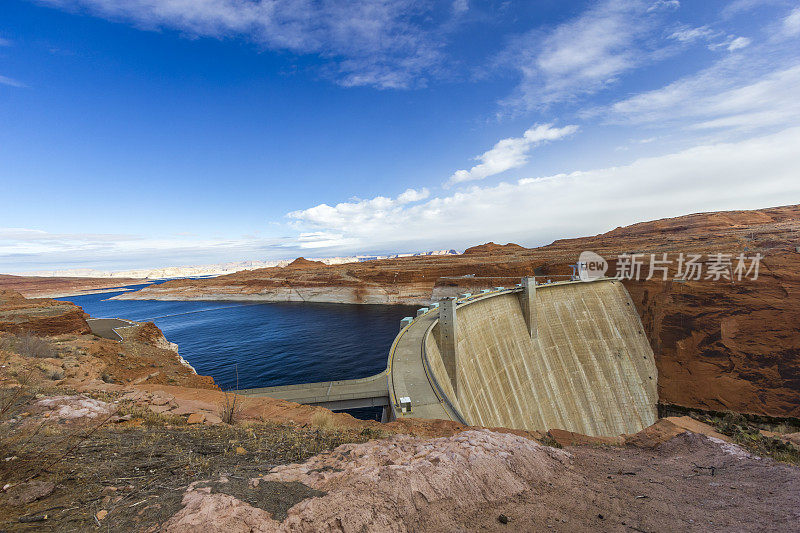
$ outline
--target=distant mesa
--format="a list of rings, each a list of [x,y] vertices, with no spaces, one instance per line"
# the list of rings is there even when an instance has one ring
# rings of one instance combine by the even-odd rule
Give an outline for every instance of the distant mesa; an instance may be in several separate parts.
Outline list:
[[[327,266],[324,262],[320,261],[315,261],[306,259],[303,257],[299,257],[284,267],[287,268],[318,268]]]
[[[483,255],[506,254],[520,252],[527,249],[514,243],[509,243],[504,245],[497,244],[493,242],[489,242],[484,244],[472,247],[465,250],[463,255]]]

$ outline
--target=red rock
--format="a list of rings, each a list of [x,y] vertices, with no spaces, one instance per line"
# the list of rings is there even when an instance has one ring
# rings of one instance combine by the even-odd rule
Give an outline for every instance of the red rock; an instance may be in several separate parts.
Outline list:
[[[70,302],[66,302],[43,298],[39,299],[26,299],[19,292],[4,290],[0,290],[0,331],[5,331],[17,334],[31,333],[36,335],[47,336],[66,334],[87,334],[91,332],[86,319],[88,315],[79,307]]]
[[[204,413],[200,412],[195,412],[190,415],[187,419],[187,424],[201,424],[205,421],[205,417]]]

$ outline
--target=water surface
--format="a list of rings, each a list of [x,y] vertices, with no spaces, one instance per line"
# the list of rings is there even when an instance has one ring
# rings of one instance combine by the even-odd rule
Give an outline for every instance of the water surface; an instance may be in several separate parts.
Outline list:
[[[95,318],[117,317],[140,321],[153,321],[164,333],[167,339],[178,344],[180,353],[200,374],[212,376],[222,389],[247,388],[366,377],[385,370],[389,347],[400,328],[400,318],[413,315],[416,308],[408,306],[302,303],[205,302],[106,300],[121,291],[61,298],[75,303]]]

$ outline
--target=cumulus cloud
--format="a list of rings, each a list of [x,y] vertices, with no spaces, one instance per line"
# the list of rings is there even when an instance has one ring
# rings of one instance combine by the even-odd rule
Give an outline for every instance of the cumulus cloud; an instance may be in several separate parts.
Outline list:
[[[377,227],[408,209],[407,205],[421,201],[429,197],[429,190],[424,188],[418,191],[414,189],[408,189],[395,199],[381,196],[370,199],[357,199],[353,201],[340,203],[333,206],[326,204],[321,204],[311,208],[288,213],[287,217],[291,220],[295,228],[301,228],[305,225],[309,225],[319,231],[302,233],[301,247],[318,247],[329,246],[319,244],[336,241],[337,245],[352,244],[357,243],[349,236],[349,232],[354,227]],[[332,231],[325,228],[340,228]]]
[[[755,208],[800,202],[800,161],[796,149],[800,144],[800,128],[790,128],[778,133],[737,142],[704,145],[668,155],[639,159],[629,165],[519,180],[490,187],[476,187],[409,206],[401,206],[386,197],[297,211],[287,215],[299,226],[307,226],[309,230],[333,233],[351,241],[344,249],[332,248],[329,252],[365,250],[430,249],[445,247],[463,247],[490,240],[513,241],[528,245],[544,244],[556,238],[596,234],[620,225],[702,211]]]
[[[419,22],[428,16],[431,6],[411,0],[356,0],[345,2],[334,0],[321,0],[311,3],[306,0],[157,0],[38,0],[43,4],[64,9],[83,11],[111,20],[128,22],[147,29],[169,28],[178,30],[189,35],[222,38],[233,36],[243,37],[271,49],[303,54],[315,54],[328,60],[330,66],[324,71],[344,86],[375,86],[381,88],[402,88],[424,83],[425,77],[436,70],[441,61],[440,32]]]
[[[642,158],[627,165],[531,178],[489,186],[475,186],[449,195],[404,202],[398,198],[379,197],[330,205],[325,204],[287,214],[295,235],[258,239],[200,239],[193,236],[158,238],[124,235],[50,233],[29,229],[7,228],[0,231],[0,266],[4,272],[87,266],[110,269],[215,263],[225,260],[296,257],[314,249],[313,257],[451,248],[462,248],[490,240],[518,242],[529,246],[545,244],[557,238],[591,235],[636,222],[702,211],[755,208],[800,203],[800,160],[797,156],[800,128],[796,127],[734,143],[709,144],[658,157]],[[419,198],[419,192],[405,196]]]
[[[409,188],[403,193],[398,196],[397,201],[402,204],[420,201],[425,199],[429,197],[430,193],[428,189],[424,188],[417,190]]]
[[[496,143],[494,147],[476,158],[481,163],[468,170],[458,170],[448,179],[447,186],[467,181],[479,180],[527,164],[529,152],[536,146],[548,141],[558,140],[574,133],[579,129],[577,125],[570,125],[560,128],[556,128],[551,124],[538,124],[525,131],[523,136],[518,138],[509,138],[503,139]]]

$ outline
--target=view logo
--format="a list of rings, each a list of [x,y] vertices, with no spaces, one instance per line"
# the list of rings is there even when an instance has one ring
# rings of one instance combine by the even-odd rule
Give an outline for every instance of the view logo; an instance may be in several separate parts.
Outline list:
[[[579,267],[579,276],[582,281],[588,281],[597,279],[604,276],[608,269],[608,263],[603,257],[591,251],[585,251],[580,254],[578,263]]]

